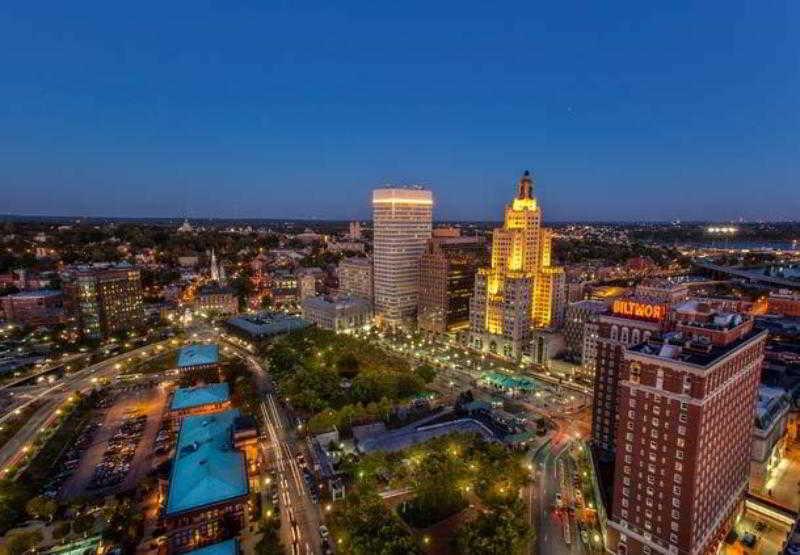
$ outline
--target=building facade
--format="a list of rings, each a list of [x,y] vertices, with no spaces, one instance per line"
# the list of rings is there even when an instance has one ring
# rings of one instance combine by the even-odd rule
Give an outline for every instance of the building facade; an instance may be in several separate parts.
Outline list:
[[[399,325],[415,318],[418,302],[420,260],[431,236],[433,197],[430,191],[419,188],[386,188],[373,190],[373,258],[374,304],[376,318],[381,322],[390,325]]]
[[[302,303],[302,311],[304,319],[315,324],[319,327],[327,330],[340,331],[352,330],[369,324],[372,319],[372,308],[369,302],[363,299],[343,296],[320,296],[307,299]]]
[[[671,554],[716,553],[740,510],[748,484],[754,415],[766,333],[753,330],[752,320],[738,314],[711,313],[692,315],[689,321],[682,314],[676,318],[674,331],[661,338],[641,343],[626,350],[618,382],[618,421],[616,429],[617,453],[614,466],[614,493],[608,528],[608,547],[611,552],[635,555],[648,553]]]
[[[436,229],[421,259],[420,268],[420,287],[417,319],[419,327],[430,332],[440,333],[462,329],[469,327],[469,302],[473,292],[475,275],[485,258],[485,243],[482,237],[437,236]]]
[[[61,291],[53,290],[37,290],[35,291],[25,291],[0,298],[5,319],[29,326],[44,326],[62,323],[65,319],[63,296]]]
[[[491,267],[478,270],[475,280],[474,293],[470,303],[471,345],[477,350],[515,359],[521,356],[523,347],[529,339],[531,327],[545,328],[555,324],[559,317],[557,313],[563,307],[565,279],[563,269],[551,266],[551,232],[541,226],[542,212],[533,194],[533,181],[527,170],[518,183],[517,197],[506,207],[504,226],[493,231]]]
[[[596,300],[581,300],[567,305],[562,329],[565,341],[565,347],[567,352],[573,360],[582,360],[585,343],[585,337],[587,329],[587,324],[592,324],[597,322],[600,315],[608,311],[608,303]]]
[[[657,318],[637,318],[617,312],[605,315],[600,315],[597,324],[597,336],[594,344],[596,349],[593,411],[592,416],[592,445],[602,461],[610,461],[614,459],[616,440],[615,432],[618,415],[618,384],[624,362],[624,354],[627,348],[658,335],[667,327],[668,321],[665,315]]]
[[[338,289],[340,293],[349,296],[364,299],[372,303],[373,299],[373,267],[371,258],[359,257],[344,258],[339,264],[337,269]]]
[[[80,269],[66,276],[63,288],[65,295],[65,306],[78,320],[82,334],[88,337],[102,337],[136,328],[144,323],[144,314],[140,270],[131,266],[116,266],[107,268],[92,268]]]
[[[239,302],[235,290],[229,287],[224,287],[215,283],[204,286],[199,289],[196,297],[193,303],[195,310],[213,312],[224,315],[234,315],[238,313],[239,309]]]

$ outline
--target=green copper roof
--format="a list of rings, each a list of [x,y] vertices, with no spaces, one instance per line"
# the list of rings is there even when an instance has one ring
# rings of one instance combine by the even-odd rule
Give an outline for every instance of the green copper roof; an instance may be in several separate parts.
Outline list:
[[[204,386],[176,389],[171,404],[171,410],[182,410],[201,406],[209,404],[222,403],[228,400],[230,396],[229,384],[225,383],[214,383]]]
[[[177,443],[176,454],[173,462],[166,505],[166,514],[170,516],[221,503],[247,494],[249,490],[244,455],[233,447],[233,433],[234,421],[239,415],[239,411],[234,409],[220,413],[186,417],[182,421]]]
[[[214,344],[193,344],[181,348],[178,358],[178,367],[182,368],[200,365],[216,364],[219,359],[219,352],[218,345]]]
[[[234,555],[238,554],[238,541],[236,538],[209,545],[195,550],[190,551],[185,555]]]

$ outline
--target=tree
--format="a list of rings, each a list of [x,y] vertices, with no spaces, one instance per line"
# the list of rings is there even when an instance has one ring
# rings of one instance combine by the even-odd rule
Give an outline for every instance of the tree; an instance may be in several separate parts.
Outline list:
[[[419,545],[398,520],[387,508],[379,496],[374,491],[362,491],[348,495],[345,501],[338,504],[330,519],[333,537],[343,540],[342,552],[349,552],[355,555],[418,555],[423,552]]]
[[[358,358],[352,353],[349,352],[341,356],[340,356],[336,363],[336,367],[340,375],[345,378],[351,379],[358,374],[360,364]]]
[[[435,378],[437,373],[436,369],[432,365],[424,364],[417,367],[415,371],[418,377],[422,379],[426,384],[432,382]]]
[[[466,478],[466,470],[463,459],[457,451],[445,449],[431,449],[421,461],[415,465],[412,480],[412,487],[416,497],[405,507],[404,518],[415,527],[426,527],[447,517],[463,508],[465,504],[464,491],[459,486],[461,481]]]
[[[483,513],[474,520],[464,525],[458,532],[455,539],[456,551],[465,555],[514,555],[522,552],[526,544],[532,536],[532,532],[525,520],[522,502],[517,498],[509,507],[496,511]]]
[[[58,506],[55,501],[43,496],[38,496],[31,499],[26,503],[25,508],[26,512],[31,516],[35,518],[44,519],[51,521],[57,510]]]
[[[283,545],[280,539],[279,531],[280,527],[280,518],[267,518],[262,521],[261,528],[262,536],[255,546],[255,551],[256,555],[283,555],[284,551]]]
[[[42,532],[38,530],[20,532],[14,533],[8,536],[6,540],[6,548],[9,554],[10,555],[20,555],[30,551],[32,552],[36,546],[42,542],[44,538]]]
[[[95,522],[95,518],[92,514],[84,513],[76,516],[73,520],[73,530],[76,534],[85,536],[89,532],[94,528]]]
[[[65,537],[70,533],[71,529],[71,521],[62,521],[64,522],[59,522],[54,526],[52,534],[53,539],[59,540]]]
[[[19,482],[7,480],[2,480],[0,483],[0,533],[4,532],[16,525],[24,516],[24,506],[30,494],[26,486]]]

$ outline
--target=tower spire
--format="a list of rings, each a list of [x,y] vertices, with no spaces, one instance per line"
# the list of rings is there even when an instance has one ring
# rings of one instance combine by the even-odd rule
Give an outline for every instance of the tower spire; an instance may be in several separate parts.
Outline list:
[[[517,199],[533,199],[533,180],[528,170],[525,170],[518,184],[518,192]]]

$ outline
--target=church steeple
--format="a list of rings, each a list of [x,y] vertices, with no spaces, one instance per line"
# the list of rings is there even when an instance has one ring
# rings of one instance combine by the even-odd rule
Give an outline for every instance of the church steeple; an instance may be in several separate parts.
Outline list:
[[[533,180],[528,170],[525,170],[518,184],[518,190],[517,199],[533,199]]]
[[[219,273],[219,269],[216,258],[215,253],[212,247],[211,254],[210,267],[211,279],[212,281],[219,282],[220,277]]]

